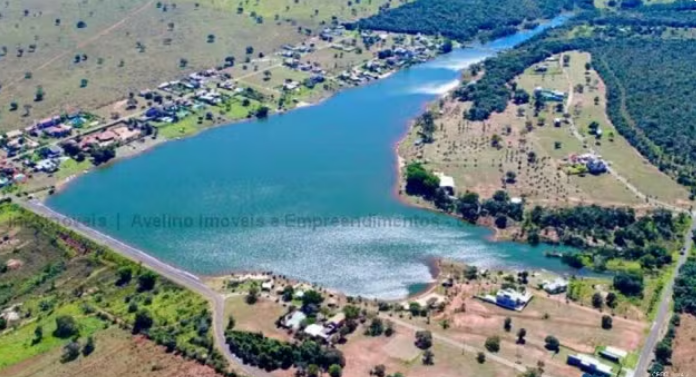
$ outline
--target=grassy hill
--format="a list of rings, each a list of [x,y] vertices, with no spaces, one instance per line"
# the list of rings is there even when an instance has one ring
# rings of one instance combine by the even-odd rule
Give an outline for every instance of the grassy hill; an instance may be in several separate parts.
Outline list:
[[[389,0],[375,0],[348,2],[321,0],[187,0],[175,1],[135,0],[108,1],[104,0],[30,0],[5,2],[0,5],[0,131],[15,129],[47,116],[72,108],[88,110],[105,106],[107,114],[115,101],[126,98],[129,92],[136,92],[194,71],[222,65],[226,57],[233,56],[239,65],[248,60],[262,60],[286,43],[296,43],[306,39],[334,20],[339,21],[352,20],[375,13],[379,7],[390,4]],[[44,93],[42,101],[35,101],[39,86]],[[247,47],[253,47],[253,54],[247,54]],[[247,69],[254,70],[252,62]]]

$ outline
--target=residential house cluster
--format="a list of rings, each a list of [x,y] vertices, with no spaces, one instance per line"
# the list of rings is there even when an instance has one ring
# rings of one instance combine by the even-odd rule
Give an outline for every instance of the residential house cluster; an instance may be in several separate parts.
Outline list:
[[[321,40],[330,42],[334,40],[334,38],[343,36],[346,28],[342,25],[338,25],[334,26],[325,28],[320,32],[319,37]]]
[[[103,148],[113,146],[118,146],[126,144],[140,137],[142,130],[137,127],[129,126],[125,124],[121,124],[87,135],[81,139],[78,145],[81,150],[87,151],[95,147]]]

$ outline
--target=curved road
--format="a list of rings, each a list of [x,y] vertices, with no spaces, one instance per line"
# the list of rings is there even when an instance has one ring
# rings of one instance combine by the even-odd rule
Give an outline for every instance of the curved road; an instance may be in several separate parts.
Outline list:
[[[226,343],[225,334],[226,322],[224,316],[225,297],[218,293],[202,282],[199,278],[192,274],[169,265],[141,251],[57,212],[53,210],[36,200],[25,201],[17,198],[13,202],[37,214],[55,221],[64,226],[93,241],[108,247],[119,254],[140,263],[164,277],[199,294],[208,300],[213,305],[213,330],[214,340],[219,350],[234,368],[250,376],[261,377],[272,377],[269,373],[257,368],[246,365],[237,356],[232,353]]]

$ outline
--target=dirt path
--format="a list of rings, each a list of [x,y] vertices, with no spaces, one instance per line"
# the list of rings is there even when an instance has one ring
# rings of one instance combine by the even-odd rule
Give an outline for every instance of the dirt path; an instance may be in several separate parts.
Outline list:
[[[660,207],[666,208],[678,212],[683,212],[687,210],[652,198],[642,192],[632,184],[623,176],[618,173],[612,166],[607,165],[607,172],[610,174],[637,196],[647,203]],[[574,86],[567,69],[564,66],[562,69],[569,86],[567,100],[564,106],[564,112],[569,115],[573,102]],[[598,154],[594,149],[587,144],[585,138],[580,133],[571,116],[567,118],[573,135],[584,147],[587,151],[593,154]]]
[[[503,365],[514,369],[520,372],[525,372],[528,368],[525,366],[509,360],[493,353],[487,352],[455,340],[437,333],[431,332],[434,339],[449,346],[454,347],[467,352],[474,353],[483,352],[486,356],[486,360],[491,360]],[[422,331],[426,329],[412,324],[397,318],[391,317],[384,314],[379,314],[383,319],[391,321],[401,326],[409,329],[413,331]],[[545,372],[544,377],[554,377]]]

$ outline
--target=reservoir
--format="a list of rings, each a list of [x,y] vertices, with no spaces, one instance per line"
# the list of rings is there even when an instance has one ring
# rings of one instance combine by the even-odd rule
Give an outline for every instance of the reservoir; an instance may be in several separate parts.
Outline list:
[[[453,218],[405,205],[394,195],[397,182],[395,145],[408,129],[410,120],[422,112],[426,104],[456,86],[460,70],[526,40],[550,26],[565,22],[563,15],[542,26],[481,45],[458,50],[366,86],[346,90],[317,105],[296,110],[261,121],[251,121],[212,129],[190,138],[165,143],[151,151],[79,177],[47,201],[48,206],[191,273],[210,275],[242,270],[267,270],[343,290],[350,294],[386,298],[402,297],[432,280],[427,261],[435,257],[451,258],[485,267],[541,268],[563,272],[564,268],[557,259],[548,259],[542,254],[547,247],[488,240],[492,231],[463,223]]]

